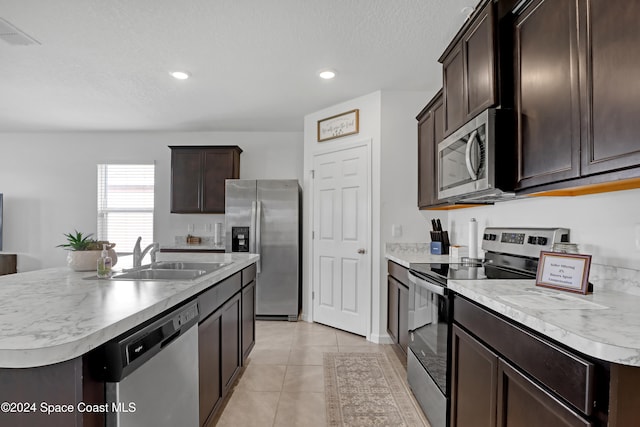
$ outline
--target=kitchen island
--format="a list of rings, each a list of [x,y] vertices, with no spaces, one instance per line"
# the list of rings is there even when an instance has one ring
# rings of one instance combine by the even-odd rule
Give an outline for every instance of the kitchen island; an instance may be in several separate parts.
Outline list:
[[[103,344],[189,300],[195,299],[218,284],[247,270],[258,260],[259,256],[250,254],[185,254],[169,253],[157,255],[159,260],[175,261],[219,262],[229,263],[218,270],[193,280],[155,281],[123,281],[91,279],[93,272],[75,272],[65,267],[23,273],[0,277],[0,374],[0,402],[35,403],[35,406],[14,405],[12,413],[0,412],[0,425],[97,426],[104,424],[104,413],[78,412],[64,413],[65,405],[75,406],[80,402],[87,405],[104,403],[104,383],[90,375],[89,354]],[[39,405],[43,402],[57,406],[58,413],[44,414]]]

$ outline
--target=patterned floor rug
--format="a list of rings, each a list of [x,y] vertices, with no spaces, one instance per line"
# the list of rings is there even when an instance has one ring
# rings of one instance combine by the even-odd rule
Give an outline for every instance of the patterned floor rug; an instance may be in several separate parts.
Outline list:
[[[384,353],[324,353],[325,392],[328,426],[362,427],[367,426],[399,426],[413,427],[426,425],[409,395],[410,392],[402,381]]]

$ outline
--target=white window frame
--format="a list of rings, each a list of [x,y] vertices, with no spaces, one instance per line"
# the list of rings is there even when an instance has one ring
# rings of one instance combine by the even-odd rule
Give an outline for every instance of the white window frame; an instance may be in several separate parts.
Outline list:
[[[133,213],[131,214],[144,213],[151,213],[151,242],[155,241],[154,236],[155,231],[154,220],[154,213],[155,203],[150,207],[114,208],[107,207],[108,189],[108,180],[106,176],[108,166],[153,166],[154,181],[153,179],[154,196],[155,200],[155,162],[146,163],[142,162],[131,163],[119,162],[106,162],[97,164],[97,240],[108,240],[108,221],[105,219],[109,213]],[[129,247],[124,247],[120,245],[116,245],[115,249],[117,254],[122,255],[131,255],[134,246]],[[114,244],[119,242],[110,242]]]

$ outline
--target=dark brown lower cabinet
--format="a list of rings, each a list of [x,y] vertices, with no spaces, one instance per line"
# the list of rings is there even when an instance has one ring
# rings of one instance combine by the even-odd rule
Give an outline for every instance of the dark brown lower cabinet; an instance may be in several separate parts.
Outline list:
[[[199,395],[200,427],[214,426],[222,402],[229,393],[239,373],[244,361],[253,347],[255,340],[255,264],[224,280],[198,296],[201,319],[199,325]]]
[[[451,427],[531,427],[546,426],[563,427],[608,425],[606,420],[608,393],[599,393],[597,389],[607,390],[610,378],[600,370],[601,366],[543,339],[512,324],[481,307],[456,296],[454,304],[454,324],[452,329],[451,384]]]
[[[388,280],[388,299],[387,322],[387,330],[394,343],[406,354],[409,342],[408,325],[408,288],[393,277],[389,275]]]
[[[199,400],[200,426],[206,425],[207,420],[219,405],[221,401],[222,395],[220,364],[220,339],[221,311],[218,311],[201,322],[198,328],[199,340]]]
[[[473,337],[454,325],[453,332],[451,426],[464,427],[535,427],[542,426],[567,427],[592,426],[593,424],[527,377]]]
[[[256,282],[252,281],[249,285],[245,286],[242,291],[242,356],[243,364],[255,344],[255,312],[256,290]]]
[[[387,312],[387,330],[390,336],[396,344],[398,341],[398,304],[399,294],[398,290],[399,282],[389,275],[388,279],[387,300],[388,307]]]
[[[232,299],[223,306],[221,320],[221,370],[223,390],[225,396],[232,385],[242,364],[241,359],[240,337],[241,327],[241,298],[240,294],[236,294]]]
[[[452,386],[451,413],[451,426],[496,427],[497,394],[497,382],[498,356],[478,341],[454,324],[452,331],[452,362],[451,366]]]
[[[105,400],[104,389],[104,382],[93,379],[89,373],[89,362],[87,357],[81,356],[71,360],[51,365],[29,368],[0,368],[0,402],[11,402],[11,406],[5,411],[0,411],[0,426],[59,427],[105,427],[104,413],[87,411],[83,412],[75,410],[79,404],[94,405],[104,404]],[[68,411],[53,410],[50,414],[42,410],[43,402],[48,405],[57,405],[75,409]]]
[[[200,426],[211,425],[219,406],[233,384],[241,365],[240,350],[240,317],[241,297],[238,293],[216,311],[199,324],[199,396]]]
[[[0,275],[12,274],[17,272],[17,254],[0,254]]]

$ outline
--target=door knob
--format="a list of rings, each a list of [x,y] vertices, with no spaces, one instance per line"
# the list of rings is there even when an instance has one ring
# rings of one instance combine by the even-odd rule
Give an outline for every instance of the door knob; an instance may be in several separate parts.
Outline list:
[[[365,254],[366,250],[363,248],[359,248],[361,249],[358,249],[357,253],[360,254]]]

